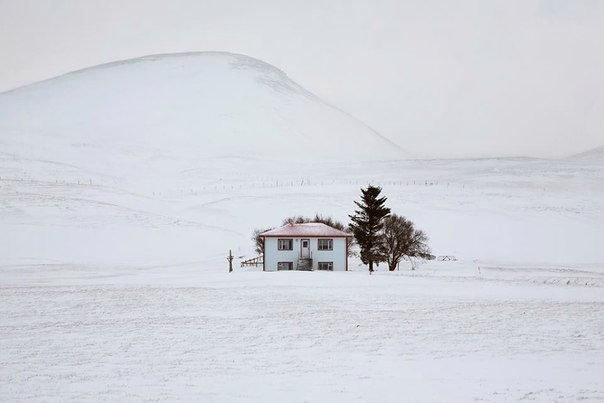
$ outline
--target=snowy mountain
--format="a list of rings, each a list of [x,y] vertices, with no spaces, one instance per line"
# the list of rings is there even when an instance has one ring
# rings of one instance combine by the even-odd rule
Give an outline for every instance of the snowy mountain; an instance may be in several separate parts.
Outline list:
[[[60,151],[58,161],[99,170],[106,168],[108,162],[133,170],[147,170],[139,158],[193,160],[206,157],[256,157],[300,161],[333,159],[338,160],[366,160],[399,159],[407,155],[402,149],[367,126],[341,111],[327,104],[289,79],[285,73],[267,63],[242,55],[214,52],[193,53],[150,56],[93,67],[0,94],[0,128],[4,142],[19,141],[27,135],[27,144]],[[139,161],[133,167],[128,161],[134,153]]]

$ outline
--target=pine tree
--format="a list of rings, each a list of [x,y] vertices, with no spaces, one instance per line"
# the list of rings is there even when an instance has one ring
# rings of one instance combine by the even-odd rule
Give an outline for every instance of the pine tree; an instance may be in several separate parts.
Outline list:
[[[363,263],[368,265],[370,274],[374,271],[373,266],[374,262],[378,263],[383,260],[382,244],[380,233],[383,227],[384,218],[390,214],[390,209],[384,206],[387,197],[379,197],[382,189],[370,185],[365,189],[361,189],[361,202],[353,201],[359,208],[359,210],[355,210],[355,214],[349,216],[352,222],[350,226],[354,236],[358,243],[361,251],[360,256]]]

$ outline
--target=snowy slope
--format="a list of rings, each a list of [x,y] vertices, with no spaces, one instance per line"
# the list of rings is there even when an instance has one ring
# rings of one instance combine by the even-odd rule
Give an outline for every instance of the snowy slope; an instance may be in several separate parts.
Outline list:
[[[247,56],[215,52],[194,53],[151,56],[93,67],[8,92],[0,95],[0,127],[3,141],[21,141],[27,144],[30,158],[37,148],[50,148],[57,153],[54,160],[108,173],[108,162],[114,168],[131,169],[131,174],[154,167],[158,171],[174,169],[173,159],[188,161],[206,157],[258,157],[289,161],[334,159],[339,160],[361,159],[366,160],[401,158],[406,155],[399,147],[350,116],[328,105],[289,79],[285,73],[270,65]]]
[[[586,160],[590,160],[595,161],[604,162],[604,146],[601,146],[596,148],[577,154],[576,154],[570,157],[571,159]]]
[[[601,166],[580,162],[535,160],[420,161],[416,160],[369,164],[325,164],[309,166],[292,163],[275,171],[273,164],[257,160],[209,159],[199,162],[196,169],[175,176],[162,186],[151,183],[147,188],[121,186],[119,180],[98,178],[88,179],[93,173],[73,172],[70,167],[50,166],[38,161],[19,160],[3,162],[17,165],[12,169],[0,168],[0,227],[0,255],[6,262],[39,261],[43,263],[168,265],[194,262],[202,270],[223,270],[228,248],[238,256],[253,256],[253,245],[249,238],[254,229],[279,226],[283,218],[294,215],[328,214],[346,223],[362,186],[370,183],[381,185],[393,211],[408,217],[428,233],[435,254],[452,254],[463,260],[497,264],[507,263],[561,267],[588,264],[604,265],[604,177]]]

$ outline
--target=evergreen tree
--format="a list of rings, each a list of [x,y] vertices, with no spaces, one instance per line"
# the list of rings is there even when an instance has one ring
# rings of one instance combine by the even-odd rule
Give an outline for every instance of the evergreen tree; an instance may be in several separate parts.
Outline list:
[[[361,202],[353,201],[359,208],[359,210],[355,210],[355,214],[349,216],[352,222],[349,226],[361,250],[360,256],[363,263],[368,265],[370,274],[374,271],[373,266],[374,262],[378,263],[384,259],[382,250],[381,231],[383,227],[384,218],[390,214],[390,209],[384,206],[387,197],[379,197],[381,192],[381,188],[369,185],[366,189],[361,189]]]

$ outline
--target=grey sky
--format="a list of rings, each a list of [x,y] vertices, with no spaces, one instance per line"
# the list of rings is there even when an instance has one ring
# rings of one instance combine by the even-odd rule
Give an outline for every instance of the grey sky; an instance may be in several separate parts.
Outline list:
[[[347,0],[303,1],[257,0],[253,1],[153,0],[52,0],[0,0],[0,91],[97,64],[149,54],[202,50],[220,50],[246,54],[278,66],[304,87],[354,115],[411,151],[424,156],[463,156],[508,155],[560,156],[604,145],[604,2],[598,0],[438,1]]]

